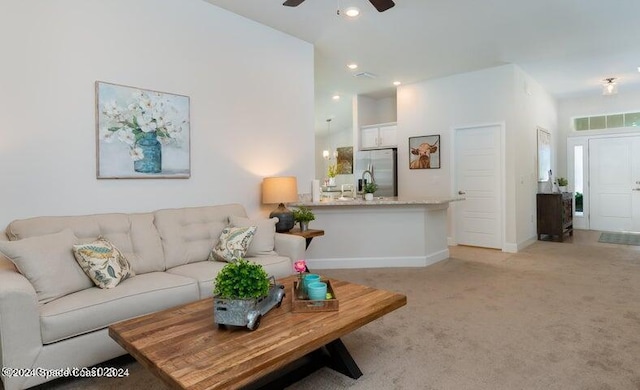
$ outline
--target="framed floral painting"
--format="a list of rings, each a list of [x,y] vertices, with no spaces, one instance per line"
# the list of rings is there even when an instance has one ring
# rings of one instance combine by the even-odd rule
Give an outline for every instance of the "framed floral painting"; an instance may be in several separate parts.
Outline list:
[[[190,106],[189,97],[97,81],[95,87],[96,91],[97,179],[148,178],[190,178]]]

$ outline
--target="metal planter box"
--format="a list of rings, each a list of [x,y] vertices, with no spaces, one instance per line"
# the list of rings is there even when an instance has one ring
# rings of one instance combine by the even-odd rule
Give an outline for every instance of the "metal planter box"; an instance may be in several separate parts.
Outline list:
[[[257,329],[260,323],[261,317],[274,307],[279,307],[285,295],[284,286],[280,284],[275,284],[275,279],[271,277],[272,281],[268,295],[264,297],[255,299],[231,299],[214,296],[214,315],[215,321],[219,326],[224,325],[228,325],[246,327],[251,330]]]

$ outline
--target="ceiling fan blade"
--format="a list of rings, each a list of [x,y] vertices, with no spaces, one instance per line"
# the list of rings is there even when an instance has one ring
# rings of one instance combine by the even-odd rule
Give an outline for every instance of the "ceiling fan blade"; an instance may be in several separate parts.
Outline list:
[[[395,5],[394,1],[390,0],[369,0],[372,5],[380,12],[383,12],[395,6]]]
[[[295,7],[299,5],[306,0],[286,0],[283,4],[284,6]]]

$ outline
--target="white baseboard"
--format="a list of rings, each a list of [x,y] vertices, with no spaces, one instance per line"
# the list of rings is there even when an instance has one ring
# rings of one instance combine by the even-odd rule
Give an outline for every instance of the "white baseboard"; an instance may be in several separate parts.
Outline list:
[[[448,258],[449,256],[449,250],[447,249],[426,256],[404,257],[391,257],[369,258],[343,258],[321,259],[307,259],[307,263],[310,269],[348,269],[371,268],[388,268],[411,267],[425,267]]]
[[[502,250],[504,252],[512,253],[516,253],[525,248],[531,245],[537,241],[537,237],[534,236],[527,239],[526,240],[519,243],[505,243],[505,244]]]

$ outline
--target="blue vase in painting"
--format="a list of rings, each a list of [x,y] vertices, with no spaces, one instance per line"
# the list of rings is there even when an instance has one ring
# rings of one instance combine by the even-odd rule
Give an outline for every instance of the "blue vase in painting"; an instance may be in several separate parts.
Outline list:
[[[138,140],[136,144],[143,152],[143,158],[134,162],[134,171],[142,173],[160,173],[162,168],[161,166],[162,160],[161,143],[157,140],[156,132],[144,133],[143,137]]]

